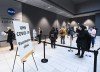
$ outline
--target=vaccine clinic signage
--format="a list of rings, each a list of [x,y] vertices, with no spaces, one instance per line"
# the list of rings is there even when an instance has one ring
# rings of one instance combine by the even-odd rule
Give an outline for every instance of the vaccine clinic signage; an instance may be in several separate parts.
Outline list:
[[[14,15],[15,14],[15,10],[12,8],[8,8],[7,12],[8,12],[9,15]]]
[[[14,27],[16,38],[18,50],[18,52],[21,58],[21,61],[25,61],[27,57],[31,55],[33,51],[33,48],[31,40],[29,28],[29,24],[27,23],[25,23],[17,21],[13,21]]]

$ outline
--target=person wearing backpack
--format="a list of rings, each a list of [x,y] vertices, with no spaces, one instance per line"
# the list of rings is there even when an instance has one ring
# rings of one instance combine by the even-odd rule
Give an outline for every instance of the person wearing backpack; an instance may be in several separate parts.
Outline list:
[[[9,48],[10,51],[14,49],[13,45],[13,41],[15,37],[15,35],[9,26],[8,28],[7,26],[8,31],[3,31],[8,34],[7,38],[7,42],[10,44],[11,48],[10,50]]]
[[[53,27],[50,32],[49,35],[49,37],[51,41],[51,48],[55,48],[56,37],[55,28]]]
[[[60,33],[59,31],[61,38],[61,44],[65,44],[65,40],[66,30],[64,26],[60,29]]]

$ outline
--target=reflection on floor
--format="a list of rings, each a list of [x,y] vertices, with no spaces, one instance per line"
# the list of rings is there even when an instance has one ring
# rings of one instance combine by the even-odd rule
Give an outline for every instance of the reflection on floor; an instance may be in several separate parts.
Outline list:
[[[69,49],[61,47],[56,46],[55,50],[54,48],[53,50],[50,45],[47,44],[46,49],[46,57],[48,60],[48,62],[46,63],[41,63],[41,59],[43,58],[43,43],[39,44],[37,42],[33,42],[34,50],[34,54],[35,60],[37,64],[39,70],[37,71],[33,60],[31,55],[30,57],[29,57],[25,63],[25,72],[93,72],[94,57],[93,53],[87,52],[85,53],[84,58],[80,58],[77,56],[75,56],[75,54],[77,51],[78,50],[73,50],[73,52],[68,52]],[[11,72],[12,70],[14,59],[15,54],[16,50],[16,45],[15,48],[13,51],[9,51],[9,47],[1,48],[0,49],[0,72]],[[14,72],[23,72],[23,64],[22,64],[19,56],[17,56]],[[95,47],[90,49],[94,50],[100,47],[100,37],[97,37],[96,40]],[[98,54],[98,61],[97,68],[97,72],[100,72],[100,54]],[[70,39],[66,37],[66,43],[65,45],[69,46],[70,44]],[[72,46],[75,47],[76,47],[76,41],[75,43],[76,38],[75,37],[72,43]],[[57,41],[57,44],[60,44],[60,37]],[[48,39],[47,41],[49,41]]]

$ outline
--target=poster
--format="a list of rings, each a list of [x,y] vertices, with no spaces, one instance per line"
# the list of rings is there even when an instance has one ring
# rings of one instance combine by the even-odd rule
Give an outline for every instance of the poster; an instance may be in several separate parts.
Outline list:
[[[22,63],[24,61],[32,54],[33,50],[33,46],[31,45],[33,45],[31,39],[29,28],[29,24],[28,23],[18,22],[20,21],[15,21],[13,22],[14,26],[14,29],[17,43],[18,51],[19,54],[21,58]]]

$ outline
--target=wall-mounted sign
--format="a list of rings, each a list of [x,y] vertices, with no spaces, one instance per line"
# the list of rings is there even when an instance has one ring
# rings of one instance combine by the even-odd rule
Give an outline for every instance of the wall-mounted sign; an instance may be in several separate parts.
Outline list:
[[[9,15],[14,15],[15,14],[15,10],[12,8],[8,8],[7,12],[8,12]]]

